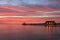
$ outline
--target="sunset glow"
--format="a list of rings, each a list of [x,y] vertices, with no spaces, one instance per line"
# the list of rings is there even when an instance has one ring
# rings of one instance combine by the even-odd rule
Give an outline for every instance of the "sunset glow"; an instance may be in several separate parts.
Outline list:
[[[0,0],[0,40],[60,40],[60,0]]]
[[[57,15],[53,16],[55,15],[51,16],[52,15],[48,16],[50,15],[46,16],[48,15],[44,16],[0,16],[0,18],[43,18],[54,17],[60,17],[60,16]]]

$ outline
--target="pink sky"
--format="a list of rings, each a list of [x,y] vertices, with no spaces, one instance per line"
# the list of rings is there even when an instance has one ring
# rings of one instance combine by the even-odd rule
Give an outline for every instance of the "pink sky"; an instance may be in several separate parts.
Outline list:
[[[37,11],[43,11],[43,12],[59,11],[60,10],[60,8],[56,8],[56,9],[54,9],[49,7],[43,7],[43,8],[40,8],[40,7],[32,7],[32,8],[28,8],[28,7],[12,7],[12,6],[0,6],[0,9],[1,11],[0,11],[0,16],[41,16],[42,15],[43,16],[43,15],[46,15],[47,16],[48,14],[45,14],[45,13],[37,13]],[[47,20],[47,19],[35,18],[35,19],[34,18],[28,18],[26,19],[26,18],[19,18],[18,20],[17,18],[0,18],[1,23],[11,23],[12,24],[12,23],[17,23],[17,24],[20,24],[24,22],[26,22],[26,23],[40,23],[41,21],[42,23],[45,22],[45,20]],[[56,13],[56,14],[51,13],[51,14],[56,16],[56,14],[57,14],[57,15],[60,14],[59,12],[58,14]],[[60,19],[59,18],[58,19],[56,18],[58,21],[57,22],[60,22],[60,21],[59,21]],[[50,14],[50,13],[49,13]],[[55,19],[54,20],[55,20]]]

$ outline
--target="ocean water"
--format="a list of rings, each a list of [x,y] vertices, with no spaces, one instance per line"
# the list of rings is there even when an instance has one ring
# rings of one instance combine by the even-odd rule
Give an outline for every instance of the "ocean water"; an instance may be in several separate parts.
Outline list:
[[[14,24],[0,24],[0,40],[60,40],[60,25],[46,25],[48,26],[40,25],[26,25]]]

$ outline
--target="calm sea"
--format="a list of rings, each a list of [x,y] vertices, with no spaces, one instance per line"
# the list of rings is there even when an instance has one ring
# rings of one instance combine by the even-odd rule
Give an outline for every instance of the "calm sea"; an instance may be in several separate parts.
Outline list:
[[[48,26],[40,25],[27,25],[23,26],[25,25],[13,24],[0,24],[0,40],[60,40],[60,25],[46,25]]]

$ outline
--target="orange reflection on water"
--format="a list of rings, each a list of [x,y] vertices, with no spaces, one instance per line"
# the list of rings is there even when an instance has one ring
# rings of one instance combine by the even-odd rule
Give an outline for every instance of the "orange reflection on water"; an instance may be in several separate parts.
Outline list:
[[[57,31],[56,27],[58,26],[54,25],[47,25],[46,28],[46,32],[47,30],[46,36],[48,36],[48,39],[51,40],[52,40],[53,36],[54,35],[56,34],[56,29]],[[55,37],[57,36],[54,36]]]
[[[47,25],[46,28],[48,34],[51,34],[56,32],[56,25]]]

